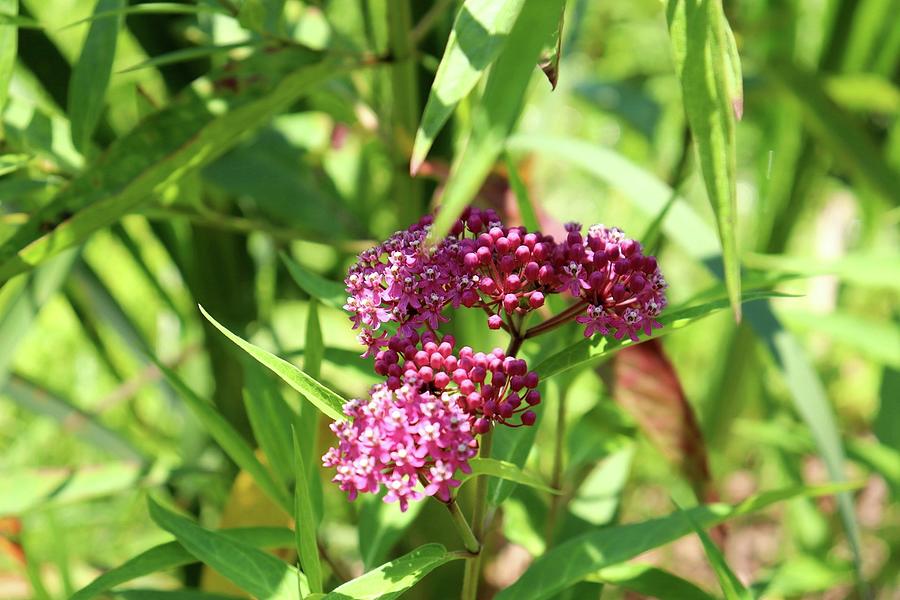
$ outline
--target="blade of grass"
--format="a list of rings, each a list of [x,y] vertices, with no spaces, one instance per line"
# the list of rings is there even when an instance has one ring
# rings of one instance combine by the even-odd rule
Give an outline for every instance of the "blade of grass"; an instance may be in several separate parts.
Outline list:
[[[317,541],[317,520],[313,507],[310,488],[308,484],[308,472],[300,448],[296,430],[292,435],[293,447],[295,480],[294,499],[294,511],[296,546],[302,569],[308,580],[310,591],[314,593],[321,593],[323,589],[322,571],[321,567]]]
[[[71,124],[72,141],[76,149],[85,154],[90,147],[90,140],[102,114],[106,92],[112,72],[118,36],[124,20],[121,14],[115,18],[96,20],[92,22],[79,57],[73,68],[68,93],[68,113]],[[94,12],[119,11],[125,7],[125,0],[98,0]]]

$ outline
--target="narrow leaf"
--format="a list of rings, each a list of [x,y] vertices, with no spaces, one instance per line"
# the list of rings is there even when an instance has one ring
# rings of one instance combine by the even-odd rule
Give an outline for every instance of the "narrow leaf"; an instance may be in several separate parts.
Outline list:
[[[509,36],[509,40],[487,79],[484,93],[473,109],[472,130],[467,144],[453,167],[441,200],[441,206],[431,232],[432,240],[442,239],[465,207],[473,198],[498,157],[521,112],[529,82],[544,43],[555,30],[566,0],[543,0],[539,2],[526,2]]]
[[[626,563],[605,568],[587,578],[589,580],[604,583],[610,583],[645,596],[664,598],[669,597],[687,600],[716,600],[716,597],[710,594],[691,582],[659,568],[644,564]]]
[[[317,299],[326,305],[342,310],[347,298],[347,293],[343,284],[326,279],[306,269],[285,253],[281,253],[281,257],[290,275],[301,289],[312,297]]]
[[[181,545],[192,555],[218,572],[255,597],[276,600],[300,600],[301,596],[309,593],[305,577],[283,561],[250,545],[217,532],[206,530],[195,523],[162,507],[151,499],[147,499],[151,518],[162,528],[173,534]],[[299,591],[297,581],[299,576],[301,584]]]
[[[516,465],[510,462],[488,458],[475,458],[470,460],[470,465],[473,473],[465,475],[463,482],[478,476],[489,476],[521,484],[553,494],[561,494],[562,492],[546,484],[537,475],[525,472]]]
[[[740,75],[736,51],[722,7],[721,0],[668,0],[667,15],[676,71],[681,83],[684,107],[693,137],[707,193],[716,216],[725,270],[725,278],[735,319],[740,322],[741,311],[740,304],[741,294],[740,263],[736,233],[736,161],[735,116],[735,107],[733,103]]]
[[[430,91],[429,96],[415,139],[410,167],[411,174],[416,174],[424,161],[435,139],[459,102],[467,96],[501,52],[526,0],[466,0],[458,12]]]
[[[155,2],[104,10],[95,10],[91,16],[71,23],[62,28],[61,31],[84,23],[105,19],[118,18],[131,15],[154,14],[188,14],[217,13],[224,15],[230,15],[225,9],[215,4],[183,4],[164,2]]]
[[[530,231],[537,231],[541,229],[539,221],[533,204],[525,184],[520,176],[516,165],[509,155],[505,155],[505,160],[510,187],[512,189],[515,196],[520,217],[523,225]]]
[[[321,593],[323,589],[322,571],[317,543],[317,526],[318,522],[313,508],[308,479],[308,475],[295,431],[293,438],[294,462],[295,473],[294,510],[296,545],[301,566],[308,580],[310,590],[314,593]]]
[[[392,600],[413,586],[434,569],[450,561],[463,557],[450,553],[440,544],[427,544],[399,558],[384,564],[369,572],[340,586],[324,597],[328,600]]]
[[[317,453],[321,414],[311,403],[303,403],[300,407],[300,413],[296,430],[296,434],[306,469],[303,473],[307,480],[316,523],[321,519],[323,512],[323,495],[322,484],[317,467],[320,461]],[[304,371],[317,380],[320,376],[325,352],[324,343],[318,309],[319,303],[317,299],[311,298],[308,304],[304,360]]]
[[[368,571],[384,561],[392,548],[397,543],[425,506],[426,502],[415,502],[410,504],[407,511],[400,511],[397,503],[384,503],[380,497],[369,495],[358,500],[362,505],[359,515],[358,532],[359,546],[364,568]]]
[[[636,343],[626,338],[619,340],[614,338],[595,335],[578,342],[545,359],[535,369],[543,380],[573,368],[603,359],[620,349],[634,345]],[[650,336],[641,337],[641,341],[658,338],[671,332],[688,326],[728,306],[729,299],[719,299],[707,303],[678,309],[667,309],[657,320],[663,325],[662,329],[655,329]],[[745,295],[745,301],[775,296],[772,292],[762,292],[751,292]]]
[[[100,120],[115,55],[118,36],[124,19],[121,14],[114,18],[97,20],[92,23],[83,45],[80,56],[72,71],[68,94],[68,113],[71,124],[72,140],[76,149],[83,153],[89,148],[91,136]],[[119,11],[125,7],[125,0],[98,0],[94,12]]]
[[[255,439],[265,454],[269,463],[283,484],[287,486],[292,485],[294,479],[293,452],[291,437],[291,426],[298,422],[296,413],[283,399],[277,386],[259,364],[247,357],[244,361],[244,402]]]
[[[288,107],[298,98],[313,91],[316,85],[349,69],[353,63],[322,61],[319,54],[297,48],[285,48],[248,59],[220,79],[213,78],[214,94],[203,99],[191,90],[164,109],[145,119],[136,127],[113,143],[109,149],[0,245],[0,284],[16,274],[30,269],[67,248],[83,241],[95,231],[113,223],[142,204],[150,201],[221,155],[251,132]]]
[[[690,513],[686,512],[678,506],[680,513],[699,537],[701,541],[708,559],[715,573],[726,600],[751,600],[752,596],[736,576],[727,563],[722,553],[703,528],[697,522]]]
[[[212,404],[203,400],[181,380],[175,372],[154,359],[155,364],[180,394],[182,398],[206,430],[236,464],[250,475],[264,493],[290,515],[292,511],[290,499],[282,486],[277,483],[267,468],[260,463],[253,450],[227,420],[215,408]]]
[[[13,23],[7,23],[0,21],[0,115],[5,107],[16,59],[18,39],[17,25]],[[18,10],[18,0],[0,0],[0,15],[12,17],[16,17]]]
[[[104,573],[73,595],[69,600],[90,600],[121,584],[161,571],[165,571],[196,562],[197,559],[178,542],[170,542],[153,547],[130,559],[121,565]],[[255,548],[286,548],[293,544],[294,534],[289,529],[279,528],[255,527],[219,530],[216,534],[234,540]]]
[[[345,402],[340,396],[314,379],[292,364],[242,339],[220,324],[200,306],[201,312],[221,333],[255,359],[272,371],[303,396],[325,414],[335,420],[343,420],[347,418],[342,411],[342,407]]]
[[[250,47],[253,43],[249,41],[245,41],[231,44],[219,45],[197,46],[178,50],[155,56],[139,63],[121,70],[117,73],[128,73],[148,68],[168,65],[215,56],[237,48]]]
[[[691,528],[680,512],[639,523],[597,529],[572,538],[536,559],[526,571],[514,584],[497,594],[496,600],[540,600],[551,597],[597,571],[606,567],[624,562],[651,549],[667,544],[691,532]],[[794,487],[758,494],[736,505],[718,504],[706,505],[689,509],[690,516],[702,527],[711,527],[737,517],[761,510],[777,502],[793,498],[828,495],[856,487],[845,484],[828,484],[820,486]]]

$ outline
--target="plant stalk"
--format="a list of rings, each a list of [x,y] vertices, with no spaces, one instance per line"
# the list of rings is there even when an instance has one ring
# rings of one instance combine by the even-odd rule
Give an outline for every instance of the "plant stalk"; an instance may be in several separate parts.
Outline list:
[[[522,337],[526,339],[536,336],[556,328],[564,324],[577,314],[583,310],[588,302],[581,300],[557,315],[527,330]]]
[[[551,485],[554,489],[560,489],[562,477],[563,461],[563,446],[566,430],[566,393],[561,391],[558,402],[557,423],[555,439]],[[559,513],[562,503],[562,497],[558,495],[551,495],[545,534],[546,547],[547,551],[552,547]]]
[[[454,497],[449,502],[445,503],[456,528],[462,538],[465,547],[468,552],[474,555],[479,554],[481,547],[480,543],[473,532],[468,522],[460,509]]]
[[[472,522],[475,536],[480,546],[478,553],[466,562],[461,600],[477,600],[477,595],[480,578],[481,566],[485,543],[485,519],[488,485],[488,478],[479,475],[476,482],[476,496]],[[493,431],[492,430],[482,436],[479,457],[484,458],[490,458]]]

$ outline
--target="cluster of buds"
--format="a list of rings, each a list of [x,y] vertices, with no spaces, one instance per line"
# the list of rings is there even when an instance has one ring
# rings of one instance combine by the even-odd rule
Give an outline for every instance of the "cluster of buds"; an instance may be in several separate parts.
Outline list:
[[[410,336],[397,335],[391,338],[386,349],[379,351],[375,358],[375,372],[387,378],[386,386],[394,390],[404,385],[419,385],[420,391],[438,394],[452,400],[468,415],[477,434],[487,433],[494,422],[513,427],[533,425],[537,415],[530,409],[541,402],[538,373],[528,370],[526,361],[507,356],[502,349],[496,348],[490,353],[476,352],[467,345],[454,354],[455,339],[447,334],[440,340],[430,331],[419,336],[415,333]]]
[[[346,306],[368,356],[374,356],[374,371],[386,380],[372,388],[369,402],[353,401],[344,406],[350,421],[331,425],[340,442],[324,456],[325,465],[338,469],[334,479],[353,499],[360,491],[376,493],[382,485],[387,489],[385,501],[398,501],[404,511],[409,501],[431,494],[449,502],[456,470],[469,471],[468,461],[478,449],[476,436],[488,432],[496,424],[516,427],[533,425],[537,418],[532,408],[540,403],[539,378],[522,359],[507,355],[499,348],[485,354],[466,346],[456,351],[454,337],[436,332],[447,321],[446,308],[478,308],[487,312],[489,329],[505,328],[520,340],[571,320],[583,325],[585,336],[600,334],[635,340],[661,326],[656,318],[666,304],[665,283],[654,257],[644,255],[641,246],[618,229],[595,224],[583,236],[580,225],[568,224],[564,241],[519,227],[504,227],[495,211],[469,207],[453,225],[448,236],[429,248],[428,237],[433,219],[429,216],[361,255],[345,280],[349,296]],[[575,305],[526,332],[520,329],[525,315],[542,307],[548,294],[566,293],[576,298]],[[394,335],[381,330],[389,322]]]
[[[377,493],[382,484],[387,491],[384,500],[388,502],[399,502],[401,510],[406,511],[409,502],[433,495],[446,502],[451,499],[451,488],[461,485],[454,477],[455,471],[471,472],[467,461],[477,453],[478,446],[469,418],[456,403],[439,394],[419,390],[416,385],[404,385],[392,390],[385,383],[373,386],[369,401],[353,400],[344,405],[344,412],[352,420],[335,422],[331,426],[339,441],[337,447],[330,448],[323,458],[323,465],[337,469],[334,481],[353,499],[361,492]],[[421,481],[427,483],[422,491]]]

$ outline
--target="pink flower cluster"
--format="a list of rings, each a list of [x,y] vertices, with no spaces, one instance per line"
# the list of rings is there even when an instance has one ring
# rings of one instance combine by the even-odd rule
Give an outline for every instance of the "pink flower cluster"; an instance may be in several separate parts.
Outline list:
[[[541,397],[537,388],[539,381],[537,373],[528,370],[526,361],[506,356],[502,349],[496,347],[491,353],[475,352],[467,346],[460,349],[458,355],[454,355],[455,339],[448,334],[439,341],[433,332],[426,332],[420,337],[414,332],[409,337],[400,335],[391,338],[386,349],[377,352],[374,365],[376,373],[387,377],[387,388],[396,389],[403,385],[419,385],[422,389],[440,393],[453,400],[472,420],[475,433],[482,434],[490,430],[493,421],[509,426],[533,425],[537,416],[530,408],[540,403]],[[513,416],[518,416],[518,423],[513,422]]]
[[[541,402],[538,375],[521,359],[506,355],[499,347],[487,354],[464,346],[456,353],[454,337],[436,332],[449,319],[444,313],[448,307],[480,308],[488,313],[488,328],[505,328],[520,341],[571,319],[585,326],[585,337],[597,333],[636,340],[662,325],[655,320],[666,304],[665,283],[654,257],[643,255],[639,242],[626,238],[621,230],[596,224],[583,236],[579,224],[568,224],[564,241],[519,227],[504,227],[494,211],[470,207],[460,216],[446,238],[429,248],[428,235],[433,218],[429,216],[361,254],[345,280],[349,296],[346,305],[368,356],[374,356],[374,371],[386,380],[372,388],[369,401],[351,401],[343,409],[352,420],[331,425],[340,442],[323,457],[324,464],[338,470],[333,480],[354,499],[360,491],[375,493],[384,485],[388,502],[398,501],[405,511],[409,501],[432,495],[449,502],[457,469],[470,473],[468,461],[477,452],[477,435],[487,433],[496,422],[511,427],[534,425],[537,416],[531,409]],[[566,293],[578,299],[569,309],[527,332],[522,330],[525,314],[543,308],[547,294]]]
[[[344,411],[352,420],[330,424],[339,441],[337,448],[330,448],[323,458],[323,465],[336,468],[335,482],[353,499],[361,492],[377,493],[383,484],[386,490],[385,502],[399,502],[401,510],[406,511],[409,501],[433,495],[446,502],[451,499],[451,489],[462,483],[453,477],[458,468],[466,473],[471,472],[467,461],[476,454],[478,446],[468,415],[455,403],[441,394],[418,390],[417,386],[408,384],[392,389],[385,384],[373,386],[369,401],[352,400],[344,406]],[[420,491],[420,479],[425,481],[424,491]]]

